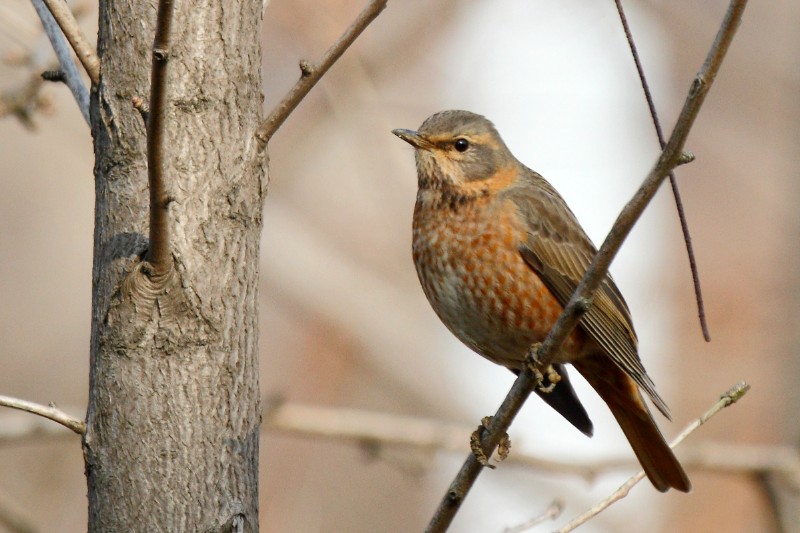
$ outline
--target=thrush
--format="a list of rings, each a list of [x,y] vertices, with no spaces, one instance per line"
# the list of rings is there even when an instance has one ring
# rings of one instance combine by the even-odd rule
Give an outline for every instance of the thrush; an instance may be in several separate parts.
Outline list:
[[[471,112],[456,110],[437,113],[425,120],[418,131],[397,129],[392,132],[415,148],[418,189],[413,218],[413,259],[424,293],[444,325],[467,346],[484,357],[517,373],[523,371],[531,345],[543,340],[556,321],[597,252],[568,205],[551,184],[514,158],[490,120]],[[579,430],[591,437],[593,425],[570,383],[565,364],[570,364],[583,376],[610,408],[652,484],[661,492],[674,488],[688,493],[691,482],[661,434],[643,398],[642,390],[668,419],[669,411],[639,359],[637,340],[628,306],[609,274],[594,296],[594,302],[553,360],[553,369],[561,379],[546,378],[536,393]]]

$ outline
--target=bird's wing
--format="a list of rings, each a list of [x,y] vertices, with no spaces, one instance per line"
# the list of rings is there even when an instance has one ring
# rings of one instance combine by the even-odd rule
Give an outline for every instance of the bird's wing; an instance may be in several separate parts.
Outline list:
[[[566,306],[596,253],[596,249],[565,202],[552,186],[537,174],[528,170],[525,183],[521,183],[507,190],[508,199],[513,201],[526,223],[528,230],[527,240],[520,245],[520,252],[524,260],[537,274],[562,306]],[[594,297],[594,303],[581,319],[579,325],[610,357],[625,372],[646,392],[656,407],[669,419],[669,408],[655,390],[655,385],[647,374],[638,356],[636,336],[627,304],[611,277],[607,275]]]

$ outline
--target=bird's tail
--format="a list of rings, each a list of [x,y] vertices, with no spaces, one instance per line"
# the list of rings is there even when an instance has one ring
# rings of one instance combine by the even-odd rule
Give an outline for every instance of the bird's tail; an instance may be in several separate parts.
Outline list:
[[[651,483],[660,491],[665,493],[670,487],[687,493],[691,488],[691,484],[685,472],[663,437],[644,402],[636,384],[625,372],[605,356],[591,356],[572,363],[607,404],[620,426]]]

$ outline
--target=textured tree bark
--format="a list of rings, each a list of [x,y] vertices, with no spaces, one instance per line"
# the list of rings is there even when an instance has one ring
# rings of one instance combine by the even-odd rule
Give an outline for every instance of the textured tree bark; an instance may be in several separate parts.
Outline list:
[[[94,250],[90,392],[84,448],[89,497],[89,532],[156,531],[258,531],[258,439],[260,419],[258,376],[257,281],[262,202],[266,187],[266,158],[258,154],[254,134],[261,120],[261,0],[176,2],[168,74],[166,137],[169,145],[166,185],[171,200],[168,219],[174,268],[165,276],[156,276],[143,259],[148,245],[148,201],[144,123],[130,101],[137,96],[147,101],[155,16],[154,3],[125,0],[100,2],[98,49],[101,60],[101,81],[92,98],[92,128],[95,144],[96,204]]]

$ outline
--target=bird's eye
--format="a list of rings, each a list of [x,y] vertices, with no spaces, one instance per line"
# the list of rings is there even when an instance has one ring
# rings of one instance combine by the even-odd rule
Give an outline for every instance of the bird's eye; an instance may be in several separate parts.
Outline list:
[[[455,149],[459,152],[465,152],[469,147],[469,143],[466,139],[460,138],[455,141],[454,145]]]

